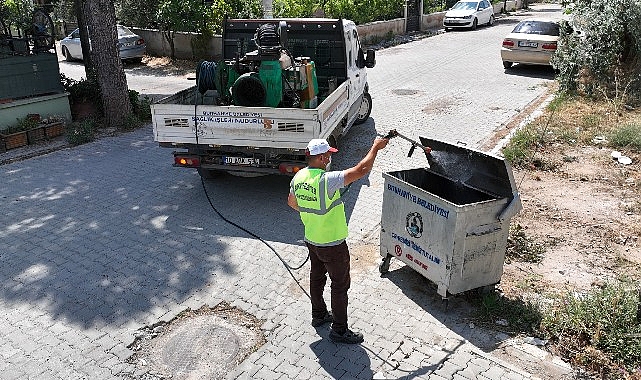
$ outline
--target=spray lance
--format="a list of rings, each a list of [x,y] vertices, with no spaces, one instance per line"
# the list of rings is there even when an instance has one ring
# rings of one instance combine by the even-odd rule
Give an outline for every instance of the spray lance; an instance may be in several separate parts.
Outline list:
[[[386,139],[390,139],[396,137],[400,137],[410,142],[412,145],[408,153],[408,157],[411,157],[417,147],[419,147],[424,151],[425,155],[429,157],[430,153],[433,150],[429,147],[427,147],[414,140],[411,139],[401,134],[394,129],[390,130],[386,136],[383,137]]]

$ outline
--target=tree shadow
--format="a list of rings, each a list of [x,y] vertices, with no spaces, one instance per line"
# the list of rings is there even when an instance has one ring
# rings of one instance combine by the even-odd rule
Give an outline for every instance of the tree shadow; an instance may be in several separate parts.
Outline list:
[[[0,216],[0,295],[4,303],[39,308],[56,319],[68,321],[86,328],[113,325],[119,326],[135,320],[144,321],[151,313],[159,317],[166,313],[168,305],[182,303],[195,293],[206,290],[220,278],[228,278],[239,273],[237,237],[248,237],[245,233],[223,221],[211,211],[197,172],[171,167],[171,151],[158,149],[148,128],[125,137],[105,138],[91,143],[0,167],[3,179],[0,185],[0,196],[3,200],[3,212]],[[256,232],[286,243],[294,243],[303,237],[299,218],[286,204],[288,179],[274,178],[261,182],[229,182],[218,190],[235,196],[224,200],[230,211],[242,210],[240,222],[249,225],[260,225]],[[248,241],[251,250],[259,250],[244,266],[260,265],[260,251],[258,242]],[[290,259],[305,259],[289,248]]]
[[[303,228],[298,214],[287,206],[290,177],[274,176],[247,178],[228,176],[203,184],[196,171],[172,167],[171,150],[157,148],[149,127],[125,135],[105,138],[80,146],[0,167],[3,180],[0,184],[3,211],[0,216],[0,294],[3,304],[42,309],[42,313],[86,328],[125,325],[133,320],[143,323],[151,316],[159,318],[167,313],[169,305],[182,303],[193,295],[254,267],[259,270],[273,254],[244,231],[222,219],[209,204],[209,199],[221,214],[270,243],[280,244],[284,260],[294,264],[303,263],[307,253],[302,242]],[[361,154],[368,148],[375,131],[367,136],[357,136],[367,130],[355,128],[348,136],[335,160],[337,169],[362,159]],[[356,186],[347,198],[346,209],[350,213],[359,190]],[[247,251],[248,256],[240,258],[237,253]]]

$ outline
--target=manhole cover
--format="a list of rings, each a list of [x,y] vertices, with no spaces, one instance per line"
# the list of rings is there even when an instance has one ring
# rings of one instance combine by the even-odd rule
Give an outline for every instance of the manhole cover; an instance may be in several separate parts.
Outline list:
[[[232,308],[223,303],[213,308],[205,306],[196,311],[186,310],[169,322],[141,329],[137,334],[136,341],[129,346],[137,352],[128,361],[145,372],[144,379],[207,379],[222,378],[265,341],[259,326],[262,322],[236,308]]]
[[[392,90],[392,92],[393,94],[403,96],[409,96],[418,94],[422,92],[422,91],[410,89],[396,89]]]

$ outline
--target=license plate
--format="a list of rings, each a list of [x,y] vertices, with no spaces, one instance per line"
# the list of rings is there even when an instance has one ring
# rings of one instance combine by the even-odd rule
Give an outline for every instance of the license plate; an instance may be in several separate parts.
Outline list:
[[[539,45],[538,44],[537,42],[523,41],[519,41],[518,44],[519,47],[531,47],[535,48]]]
[[[227,165],[247,165],[258,166],[259,164],[259,159],[254,158],[238,157],[231,157],[227,156],[225,157],[224,158],[224,164]]]

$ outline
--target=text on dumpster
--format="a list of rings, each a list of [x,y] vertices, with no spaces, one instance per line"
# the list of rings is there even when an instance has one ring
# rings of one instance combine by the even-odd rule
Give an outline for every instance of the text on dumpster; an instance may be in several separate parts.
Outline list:
[[[449,216],[449,210],[444,209],[424,199],[423,199],[407,190],[398,187],[391,184],[387,184],[387,190],[401,197],[411,201],[418,205],[423,207],[428,210],[434,213],[447,219]]]

